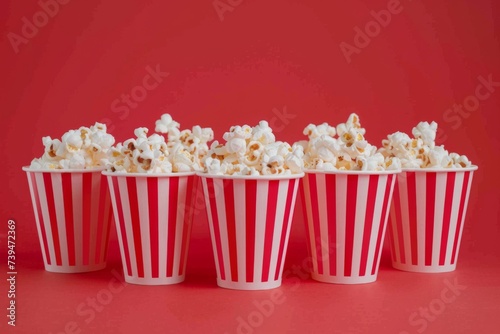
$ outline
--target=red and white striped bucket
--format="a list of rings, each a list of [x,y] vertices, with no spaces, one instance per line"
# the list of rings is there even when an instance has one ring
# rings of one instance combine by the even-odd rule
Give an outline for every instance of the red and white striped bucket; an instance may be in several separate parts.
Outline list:
[[[46,271],[64,273],[73,273],[93,271],[105,268],[106,262],[110,223],[112,218],[112,212],[106,179],[101,175],[102,169],[60,170],[39,170],[22,167],[27,175],[44,264]]]
[[[181,283],[185,278],[185,272],[192,222],[194,189],[196,185],[196,176],[194,172],[166,174],[147,174],[102,172],[107,176],[112,202],[125,279],[129,283],[147,285],[159,285]]]
[[[407,271],[436,273],[441,272],[447,272],[455,270],[473,175],[478,166],[468,168],[445,170],[425,170],[419,169],[405,170],[398,176],[391,205],[389,233],[392,257],[392,263],[394,268]]]
[[[301,185],[302,189],[307,224],[306,229],[309,249],[312,259],[312,278],[319,281],[330,283],[353,284],[374,282],[377,278],[378,270],[392,192],[398,171],[365,172],[347,171],[333,171],[329,172],[308,170]]]
[[[299,181],[303,174],[280,176],[224,176],[200,174],[202,181],[217,273],[217,285],[224,288],[244,290],[260,290],[276,288],[281,285],[283,268]]]

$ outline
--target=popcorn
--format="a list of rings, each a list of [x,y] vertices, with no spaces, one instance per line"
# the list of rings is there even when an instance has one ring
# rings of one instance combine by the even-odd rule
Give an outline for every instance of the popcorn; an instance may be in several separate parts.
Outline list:
[[[350,131],[364,135],[366,131],[363,127],[362,129],[359,121],[359,117],[354,113],[352,113],[348,118],[347,122],[345,123],[341,123],[336,127],[338,136],[343,137],[345,133],[349,132]]]
[[[303,151],[303,147],[299,145],[293,145],[291,154],[287,154],[285,157],[284,164],[290,169],[293,174],[302,172],[304,163],[303,160],[304,153]]]
[[[304,130],[304,134],[308,135],[309,141],[301,141],[293,144],[302,148],[303,152],[304,166],[308,169],[315,169],[327,171],[336,170],[357,170],[366,171],[397,170],[401,168],[401,164],[398,159],[394,159],[391,157],[385,158],[381,153],[377,153],[377,148],[366,141],[364,137],[366,130],[362,128],[358,116],[354,113],[349,116],[347,122],[338,124],[335,128],[325,123],[318,125],[309,124]]]
[[[90,127],[81,127],[76,130],[70,130],[63,134],[60,140],[49,137],[43,137],[42,140],[44,147],[44,153],[42,157],[33,159],[29,168],[38,169],[84,169],[97,168],[103,166],[102,160],[106,158],[107,153],[115,142],[114,137],[106,132],[106,125],[101,123],[96,123]]]
[[[451,153],[450,155],[450,159],[451,157],[453,163],[453,167],[461,168],[465,168],[470,167],[473,165],[465,155],[460,155],[456,153]]]
[[[337,140],[327,135],[322,135],[311,140],[312,145],[315,149],[317,157],[318,158],[325,162],[336,162],[337,158],[341,153],[341,148]]]
[[[157,133],[148,136],[149,129],[141,126],[133,131],[136,138],[131,138],[117,145],[111,149],[105,162],[108,169],[113,172],[130,173],[161,173],[186,172],[203,170],[202,159],[204,159],[208,152],[208,142],[213,139],[213,131],[209,128],[202,128],[197,125],[190,130],[179,130],[180,124],[172,119],[169,114],[164,114],[156,123],[155,131],[168,135],[168,141],[166,141],[164,136]]]
[[[331,137],[335,136],[336,132],[335,128],[330,126],[329,126],[326,122],[319,125],[316,125],[310,124],[304,129],[303,134],[307,136],[312,139],[312,138],[316,138],[324,135],[331,136]]]
[[[422,139],[424,145],[431,147],[429,148],[433,148],[435,144],[434,142],[436,137],[437,129],[437,123],[433,121],[429,124],[428,122],[420,122],[417,126],[413,128],[412,133],[413,134],[415,138],[419,138]]]
[[[384,157],[379,153],[367,157],[363,156],[358,156],[356,159],[356,163],[360,168],[360,170],[365,171],[369,170],[367,171],[377,170],[379,165],[380,166],[384,166]]]
[[[221,144],[217,141],[213,142],[204,160],[205,171],[209,174],[224,175],[288,175],[301,173],[303,168],[303,147],[299,145],[290,146],[287,142],[276,141],[275,137],[267,121],[261,121],[254,128],[247,125],[239,126],[233,126],[222,136],[226,144]]]
[[[247,125],[242,126],[244,127],[236,126],[231,127],[230,131],[224,134],[223,139],[226,140],[226,148],[228,153],[235,153],[239,155],[243,155],[246,149],[248,139],[251,138],[252,133],[252,129]]]
[[[473,166],[467,157],[456,153],[450,153],[445,149],[443,145],[436,146],[435,142],[438,124],[434,121],[430,123],[426,122],[421,122],[411,130],[414,138],[410,138],[407,134],[400,132],[396,132],[387,136],[387,139],[382,140],[382,147],[377,151],[387,158],[391,157],[395,157],[399,158],[402,168],[464,168]]]
[[[450,167],[452,162],[447,150],[445,150],[443,146],[436,146],[429,151],[428,156],[427,166],[430,167],[444,167],[442,168]]]
[[[273,133],[272,134],[272,130],[269,126],[267,121],[260,121],[259,124],[252,129],[252,140],[260,142],[265,145],[268,144],[275,142],[275,137]]]
[[[180,124],[172,119],[172,117],[168,114],[163,114],[160,119],[156,121],[155,125],[155,131],[161,133],[167,133],[169,137],[168,138],[169,141],[177,141],[180,136],[180,132],[179,130]]]

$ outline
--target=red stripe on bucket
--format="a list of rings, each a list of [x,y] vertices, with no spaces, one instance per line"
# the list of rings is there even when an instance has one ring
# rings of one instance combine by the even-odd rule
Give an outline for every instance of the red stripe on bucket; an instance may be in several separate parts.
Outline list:
[[[356,209],[357,203],[356,203],[358,183],[359,175],[347,175],[347,187],[346,210],[346,233],[344,261],[344,275],[348,277],[351,276],[352,270],[353,251],[354,237],[354,232],[356,213]]]
[[[82,233],[83,257],[82,257],[84,266],[89,264],[90,250],[90,237],[91,233],[90,229],[91,223],[91,205],[92,183],[92,175],[89,173],[82,173],[82,194],[83,202]]]
[[[138,277],[143,278],[144,276],[144,268],[141,237],[139,212],[138,205],[138,198],[136,180],[135,178],[126,178],[129,198],[129,203],[131,218],[132,230],[134,243],[134,247],[137,265]]]
[[[176,236],[178,205],[179,181],[179,177],[170,178],[169,187],[169,203],[168,222],[167,249],[167,253],[166,276],[172,278],[174,270],[173,266],[174,264],[174,257]]]
[[[383,228],[387,222],[389,212],[390,208],[391,191],[394,184],[394,181],[396,177],[393,173],[387,176],[386,185],[381,215],[382,215],[379,228],[375,250],[374,259],[371,274],[374,275],[378,266],[380,259],[381,250],[383,246],[384,228]]]
[[[149,219],[149,234],[151,261],[151,274],[153,278],[159,277],[159,214],[158,191],[158,186],[159,178],[147,178],[148,205]],[[161,203],[164,205],[166,203]]]
[[[42,237],[44,251],[46,256],[46,260],[49,265],[52,263],[48,247],[48,242],[45,229],[45,223],[41,207],[40,198],[38,190],[38,187],[35,175],[35,173],[28,173],[31,179],[35,199],[36,203],[37,211],[36,213],[39,219],[40,225],[40,229]]]
[[[66,228],[66,235],[68,251],[68,262],[70,266],[75,264],[75,240],[74,229],[73,208],[72,197],[73,199],[72,180],[72,173],[61,173],[62,183],[62,187],[64,207]]]
[[[273,238],[276,216],[277,199],[278,195],[280,181],[276,180],[272,180],[268,182],[268,191],[267,208],[265,230],[264,245],[263,262],[262,275],[261,280],[266,283],[269,279],[269,276]]]
[[[292,211],[291,207],[292,207],[294,191],[296,185],[297,179],[291,179],[288,183],[288,188],[286,201],[284,214],[283,227],[281,231],[280,242],[276,270],[274,278],[276,280],[278,280],[280,273],[280,269],[284,260],[285,254],[284,248],[285,248],[286,239],[287,231],[288,231],[291,218]],[[304,208],[305,211],[305,205]]]
[[[43,175],[44,183],[46,194],[47,205],[49,214],[50,224],[52,232],[53,242],[56,261],[57,266],[62,264],[61,255],[60,243],[59,238],[59,232],[57,224],[57,218],[55,208],[55,202],[54,195],[53,191],[52,178],[50,173],[44,173]]]
[[[236,237],[236,229],[234,199],[234,181],[227,179],[223,179],[224,195],[224,199],[226,214],[226,221],[228,238],[229,254],[231,280],[237,282],[238,280],[237,254]]]
[[[182,246],[180,258],[179,271],[179,275],[183,275],[185,270],[188,248],[189,250],[189,242],[191,230],[192,221],[194,210],[193,203],[194,205],[194,200],[193,196],[196,196],[197,190],[197,180],[196,176],[188,176],[187,179],[186,202],[184,215],[184,220],[182,238]]]
[[[377,175],[369,175],[369,179],[367,197],[367,202],[365,214],[365,221],[363,234],[361,254],[359,276],[365,276],[367,269],[367,261],[368,253],[370,246],[372,228],[376,195],[378,186],[379,176]]]
[[[309,183],[311,198],[312,213],[313,225],[313,232],[315,243],[314,242],[315,248],[311,250],[316,253],[318,272],[319,274],[323,274],[323,262],[321,244],[321,234],[319,218],[319,210],[318,195],[316,179],[316,173],[307,175]]]
[[[105,246],[103,243],[105,236],[106,231],[104,230],[104,226],[106,223],[106,218],[104,215],[106,203],[106,198],[108,189],[106,182],[106,178],[100,174],[93,176],[99,178],[99,199],[97,202],[97,208],[98,212],[97,217],[97,224],[95,230],[95,236],[96,242],[94,258],[94,264],[100,263],[102,250]]]
[[[418,257],[417,234],[417,220],[416,197],[417,197],[416,190],[416,173],[407,173],[407,186],[408,206],[409,228],[410,238],[411,260],[412,264],[415,265],[418,263]]]
[[[396,233],[398,241],[398,248],[397,253],[399,254],[400,262],[404,264],[406,261],[404,247],[404,238],[401,224],[402,220],[402,216],[401,211],[402,211],[401,200],[401,196],[405,195],[400,191],[399,180],[396,181],[393,198],[394,198],[394,202],[396,213],[396,221],[399,222],[393,225],[396,229]],[[407,177],[410,172],[406,172],[404,176]]]
[[[118,223],[120,231],[122,237],[121,239],[123,244],[123,248],[126,265],[126,271],[128,276],[132,276],[131,267],[131,263],[128,243],[126,235],[125,223],[124,218],[122,204],[120,191],[120,187],[118,183],[118,177],[113,177],[109,176],[108,178],[111,178],[114,191],[115,203],[116,203],[118,218]]]
[[[218,260],[219,266],[219,270],[221,277],[221,279],[225,280],[225,274],[223,257],[222,252],[222,245],[221,240],[219,223],[218,218],[216,200],[216,193],[214,187],[214,180],[210,178],[206,178],[207,186],[207,192],[209,197],[212,219],[213,222],[214,236],[216,247],[216,255]]]
[[[452,208],[455,183],[455,179],[456,173],[454,172],[447,173],[446,185],[445,200],[444,204],[443,221],[442,231],[441,238],[440,252],[439,265],[444,265],[446,257],[446,253],[449,236],[449,232],[451,216],[451,212]]]
[[[247,282],[253,282],[254,269],[255,243],[256,215],[256,208],[257,186],[257,180],[248,180],[245,185],[246,211],[246,279]]]
[[[426,173],[426,202],[427,206],[425,222],[425,265],[429,267],[432,263],[433,244],[434,230],[434,216],[435,208],[436,186],[436,173]]]
[[[329,261],[330,275],[336,275],[337,254],[336,229],[336,216],[337,212],[336,201],[336,175],[325,175],[325,186],[327,190],[326,195],[326,199],[328,226],[328,253]]]
[[[471,172],[464,172],[464,179],[463,184],[460,201],[459,211],[457,220],[457,224],[454,241],[451,262],[451,264],[454,264],[456,260],[458,249],[458,241],[463,224],[464,216],[463,216],[466,204],[465,202],[468,190],[469,179]]]

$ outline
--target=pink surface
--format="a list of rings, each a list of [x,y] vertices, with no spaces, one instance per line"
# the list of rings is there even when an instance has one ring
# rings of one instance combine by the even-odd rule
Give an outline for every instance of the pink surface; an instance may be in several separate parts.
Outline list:
[[[262,1],[219,0],[191,1],[63,1],[58,5],[52,0],[33,1],[4,1],[0,3],[2,98],[0,146],[5,165],[1,180],[0,267],[4,273],[0,285],[0,332],[39,333],[135,333],[140,332],[203,333],[294,333],[374,333],[444,333],[496,332],[500,323],[500,250],[498,154],[500,149],[498,129],[500,102],[500,4],[493,0],[400,1]],[[309,266],[300,198],[296,209],[284,271],[284,282],[281,289],[261,292],[233,291],[217,288],[215,268],[204,209],[195,216],[185,282],[175,286],[150,287],[129,285],[123,288],[115,277],[122,274],[116,232],[112,228],[108,268],[102,272],[68,275],[45,272],[26,177],[20,168],[42,152],[41,136],[60,137],[64,131],[99,121],[106,122],[119,142],[131,137],[133,129],[141,125],[151,128],[163,112],[170,112],[183,128],[198,124],[214,127],[218,139],[231,125],[269,120],[279,140],[303,140],[302,129],[309,123],[343,123],[351,112],[358,112],[369,141],[377,145],[386,134],[399,130],[408,132],[421,120],[436,120],[440,127],[439,141],[450,150],[465,154],[480,168],[474,175],[457,268],[454,272],[434,275],[400,272],[390,268],[390,254],[384,250],[377,283],[353,286],[331,285],[312,281],[305,272]],[[7,326],[8,287],[7,262],[8,219],[16,221],[16,328]]]

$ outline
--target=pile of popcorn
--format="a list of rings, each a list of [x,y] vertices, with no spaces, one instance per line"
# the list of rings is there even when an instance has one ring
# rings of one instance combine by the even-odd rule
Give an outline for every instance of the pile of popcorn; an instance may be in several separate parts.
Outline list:
[[[380,171],[383,170],[399,170],[401,167],[400,160],[391,156],[386,157],[377,151],[377,147],[370,144],[366,141],[364,137],[366,130],[362,128],[358,116],[353,113],[348,117],[347,122],[338,124],[335,128],[325,123],[318,125],[309,124],[304,130],[304,134],[310,139],[296,143],[304,147],[304,167],[308,169],[325,170],[323,171],[336,170]]]
[[[196,124],[191,130],[187,129],[181,131],[179,123],[173,120],[169,114],[163,114],[160,120],[156,121],[155,131],[163,134],[167,134],[168,142],[163,135],[156,133],[148,136],[148,129],[144,127],[137,128],[134,132],[135,138],[131,138],[111,148],[106,164],[107,168],[112,172],[133,173],[164,173],[179,172],[202,171],[204,168],[202,161],[209,151],[208,142],[213,140],[213,132],[211,128],[202,128]]]
[[[389,135],[382,142],[383,147],[378,151],[386,157],[396,157],[400,159],[403,168],[463,168],[470,167],[471,163],[465,155],[460,155],[456,153],[450,153],[445,149],[443,145],[436,146],[435,141],[438,126],[436,122],[420,122],[412,131],[414,138],[410,138],[406,133],[398,132]]]
[[[267,121],[261,121],[254,128],[247,125],[239,126],[232,126],[229,132],[226,132],[223,137],[225,144],[221,144],[217,141],[213,142],[207,155],[204,161],[205,169],[208,174],[225,175],[288,175],[301,173],[303,168],[303,148],[299,145],[290,146],[288,143],[275,140],[275,136],[269,126]]]
[[[115,138],[106,132],[106,124],[97,123],[90,127],[84,127],[66,132],[60,140],[49,137],[42,138],[45,149],[43,156],[32,160],[30,167],[34,169],[76,169],[95,168],[106,166],[109,171],[128,173],[162,173],[200,171],[218,175],[285,175],[302,173],[303,169],[330,170],[352,170],[367,171],[398,170],[402,168],[466,168],[472,165],[466,156],[448,152],[443,145],[437,146],[435,142],[437,130],[437,122],[421,122],[412,130],[413,138],[402,132],[395,132],[382,141],[382,147],[378,149],[366,141],[364,137],[366,130],[361,127],[359,117],[353,112],[345,123],[341,123],[334,127],[326,123],[316,125],[310,124],[305,128],[303,133],[308,136],[308,140],[299,141],[292,146],[285,142],[277,141],[267,121],[261,121],[254,128],[247,125],[231,127],[223,136],[224,144],[214,141],[209,148],[208,144],[215,137],[211,128],[203,128],[197,125],[190,129],[180,130],[180,124],[172,119],[169,114],[164,114],[156,122],[155,133],[148,136],[148,129],[143,127],[134,130],[135,137],[113,146]]]
[[[45,148],[44,153],[42,157],[33,159],[29,168],[38,169],[84,169],[97,168],[102,166],[102,160],[106,158],[107,153],[115,142],[114,137],[106,132],[106,124],[96,123],[90,127],[81,127],[76,130],[70,130],[63,135],[61,139],[53,139],[49,136],[43,137],[42,141]]]

